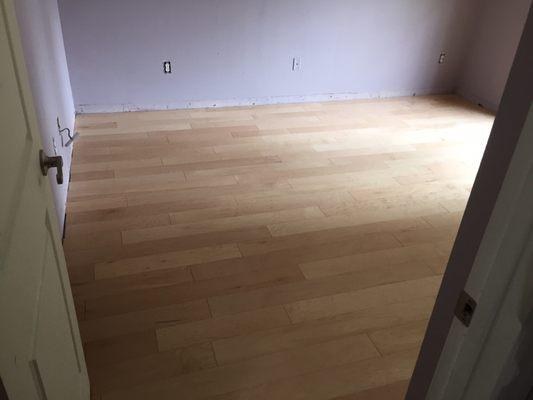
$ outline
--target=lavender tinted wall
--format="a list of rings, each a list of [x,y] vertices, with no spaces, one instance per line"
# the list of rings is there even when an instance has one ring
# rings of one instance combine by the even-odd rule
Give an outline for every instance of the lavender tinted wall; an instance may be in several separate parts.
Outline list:
[[[472,41],[465,64],[464,72],[461,77],[458,92],[464,96],[492,110],[497,110],[499,105],[529,10],[532,0],[485,0],[480,8]]]
[[[476,0],[155,0],[60,0],[60,6],[75,102],[80,111],[110,111],[123,109],[181,107],[191,104],[200,106],[213,105],[247,104],[255,101],[264,103],[324,98],[316,95],[336,94],[338,98],[404,94],[453,91],[465,51],[464,35],[470,29],[471,13]],[[173,74],[164,76],[162,69],[163,60],[173,61]],[[302,67],[299,72],[291,72],[292,57],[301,57]],[[447,53],[447,63],[440,65],[436,62],[442,50]]]
[[[59,223],[63,226],[67,193],[67,185],[71,161],[71,148],[62,147],[55,118],[59,117],[62,125],[73,130],[75,114],[59,15],[57,0],[17,0],[16,9],[22,40],[25,59],[29,75],[31,87],[44,149],[50,155],[56,153],[62,156],[64,161],[65,184],[58,186],[55,180],[55,173],[50,174],[50,180],[55,200]]]

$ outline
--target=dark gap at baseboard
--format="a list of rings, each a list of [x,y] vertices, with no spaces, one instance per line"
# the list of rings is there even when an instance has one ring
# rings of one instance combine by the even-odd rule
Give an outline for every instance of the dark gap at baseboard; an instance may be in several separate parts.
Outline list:
[[[66,236],[67,217],[67,213],[66,208],[65,206],[65,211],[64,218],[62,236],[62,243],[64,243]],[[72,171],[70,168],[69,173],[69,175],[67,191],[67,205],[68,203],[68,194],[70,189],[70,185],[72,178]],[[1,397],[0,400],[2,400]]]
[[[7,394],[7,393],[4,386],[1,376],[0,377],[0,400],[9,400]]]

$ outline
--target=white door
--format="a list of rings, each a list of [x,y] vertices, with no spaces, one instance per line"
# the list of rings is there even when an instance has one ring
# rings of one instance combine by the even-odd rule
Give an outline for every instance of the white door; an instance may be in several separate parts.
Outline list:
[[[89,385],[75,312],[48,179],[42,175],[39,161],[40,139],[23,59],[18,29],[12,0],[0,0],[0,229],[0,375],[10,400],[73,400],[89,398]],[[56,174],[56,170],[50,170],[50,174]]]
[[[495,399],[506,386],[517,382],[521,372],[520,364],[524,355],[524,335],[531,334],[532,327],[527,325],[533,314],[533,174],[533,105],[531,103],[529,113],[496,204],[468,280],[465,289],[478,303],[471,325],[467,328],[456,319],[453,323],[435,373],[427,398],[433,400],[461,399],[466,400]],[[512,400],[520,400],[514,397],[500,397]]]

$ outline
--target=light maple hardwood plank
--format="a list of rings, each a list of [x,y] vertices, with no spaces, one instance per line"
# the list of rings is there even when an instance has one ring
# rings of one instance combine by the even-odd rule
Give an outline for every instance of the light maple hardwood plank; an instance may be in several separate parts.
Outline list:
[[[336,293],[348,292],[360,288],[366,288],[394,282],[401,282],[433,275],[432,271],[424,264],[409,263],[400,268],[388,265],[362,271],[315,280],[292,283],[250,291],[245,293],[238,293],[209,298],[210,308],[214,316],[230,314],[271,306],[291,303],[307,299],[318,298]],[[288,306],[288,311],[293,321],[300,321],[303,309],[302,304]]]
[[[446,226],[448,227],[432,228],[434,227],[426,228],[414,229],[410,231],[400,232],[394,233],[395,237],[405,246],[424,243],[453,241],[457,233],[457,227],[453,226]]]
[[[371,231],[363,235],[360,230],[349,226],[348,229],[328,230],[315,235],[294,235],[287,237],[285,243],[277,238],[266,243],[261,239],[255,239],[238,244],[243,256],[251,255],[255,257],[261,257],[265,265],[270,265],[282,262],[303,263],[313,260],[328,259],[337,256],[344,256],[400,246],[398,241],[390,232],[381,232],[378,227],[376,232]],[[324,240],[324,232],[332,233],[330,238]]]
[[[63,246],[66,252],[87,249],[93,249],[108,246],[122,246],[122,237],[120,231],[108,231],[100,232],[96,230],[94,231],[90,231],[82,235],[69,234],[65,239],[63,243]]]
[[[282,307],[276,307],[272,308],[264,309],[254,311],[200,321],[161,328],[157,330],[157,337],[159,349],[163,351],[186,346],[197,343],[210,342],[227,337],[233,337],[248,334],[252,332],[265,330],[281,326],[289,325],[290,321],[285,311]]]
[[[231,244],[229,245],[224,245],[201,248],[169,253],[160,253],[155,255],[128,259],[106,263],[97,263],[95,266],[95,279],[103,279],[129,275],[161,269],[177,268],[189,265],[198,264],[209,261],[242,257],[237,245]]]
[[[135,243],[150,240],[192,235],[201,233],[231,230],[237,228],[250,228],[268,225],[269,222],[282,220],[287,221],[295,221],[316,218],[324,215],[318,207],[307,207],[307,208],[255,214],[243,215],[232,217],[215,217],[218,210],[223,216],[223,212],[219,209],[212,210],[214,217],[206,221],[201,221],[184,223],[180,223],[180,215],[170,215],[174,224],[170,226],[126,231],[123,234],[124,243]]]
[[[268,182],[286,180],[294,176],[308,176],[319,173],[324,175],[328,174],[328,167],[334,168],[329,160],[325,159],[319,160],[306,160],[284,161],[279,160],[279,162],[254,166],[243,166],[213,170],[204,170],[187,172],[186,174],[190,179],[203,176],[221,176],[234,175],[240,184],[259,182]]]
[[[385,386],[398,381],[409,379],[412,373],[417,357],[417,351],[408,351],[384,357],[377,357],[315,372],[271,382],[253,388],[236,391],[218,396],[209,397],[209,400],[242,400],[265,399],[288,400],[326,400]]]
[[[214,180],[208,182],[202,181],[188,181],[185,177],[183,171],[176,171],[172,173],[152,176],[138,176],[121,178],[109,179],[97,181],[73,182],[69,189],[73,195],[102,195],[120,193],[128,193],[158,191],[162,191],[176,189],[185,189],[206,186],[214,186],[222,184]],[[234,182],[234,179],[229,179],[230,182]]]
[[[227,277],[255,271],[263,270],[265,266],[262,259],[258,257],[242,257],[244,258],[217,261],[195,265],[190,267],[192,275],[193,275],[195,280],[200,281],[210,279]]]
[[[427,216],[423,217],[429,224],[435,228],[446,227],[454,227],[458,228],[462,219],[463,215],[463,211],[458,212],[445,213]]]
[[[209,199],[242,193],[259,192],[265,192],[275,190],[291,189],[289,183],[265,183],[239,184],[233,176],[221,176],[223,177],[207,178],[204,180],[196,179],[193,181],[188,181],[189,188],[174,190],[148,192],[126,193],[127,204],[131,206],[139,205],[143,205],[147,206],[164,202],[183,201],[192,204],[207,198]]]
[[[232,197],[225,196],[193,201],[181,200],[151,204],[150,206],[142,205],[127,205],[127,201],[124,197],[124,206],[103,208],[95,208],[91,210],[79,211],[72,211],[68,216],[72,224],[80,224],[84,223],[104,221],[108,222],[117,219],[133,219],[147,216],[160,215],[172,213],[185,212],[193,213],[198,210],[213,208],[230,208],[235,206],[235,202]]]
[[[68,264],[68,270],[69,278],[72,286],[85,283],[90,282],[94,280],[94,265],[90,264],[78,265]]]
[[[366,335],[348,337],[287,352],[282,352],[251,359],[238,364],[229,365],[213,370],[202,371],[184,376],[122,391],[110,392],[103,398],[112,399],[144,399],[148,398],[167,399],[174,399],[177,394],[186,398],[203,398],[263,384],[270,381],[313,372],[366,359],[378,357],[379,354]]]
[[[115,178],[115,171],[90,171],[86,172],[75,173],[71,174],[71,182],[80,182],[94,180],[110,179]]]
[[[243,229],[220,232],[208,233],[183,237],[143,242],[119,246],[110,245],[103,247],[80,250],[74,250],[66,252],[67,259],[70,266],[84,266],[88,264],[109,263],[122,260],[147,256],[154,256],[158,254],[192,250],[200,248],[224,245],[230,245],[240,241],[249,240],[258,240],[272,237],[266,227],[258,227],[260,228]]]
[[[199,299],[204,299],[211,296],[245,292],[255,289],[303,281],[304,277],[298,267],[294,265],[278,265],[271,268],[265,268],[258,270],[247,271],[237,275],[232,275],[222,278],[189,282],[173,285],[165,285],[149,289],[137,290],[94,298],[87,298],[85,305],[85,315],[87,319],[123,313],[138,310],[153,308]]]
[[[430,258],[426,260],[427,265],[437,274],[444,274],[446,268],[449,261],[449,256],[447,255],[443,255],[431,258]]]
[[[94,298],[99,298],[107,296],[120,294],[133,291],[146,290],[155,288],[180,284],[194,281],[190,268],[172,268],[170,269],[158,270],[126,276],[122,276],[115,278],[93,280],[75,285],[72,288],[73,293],[76,298],[84,300]]]
[[[136,168],[143,167],[141,168],[161,166],[162,162],[160,158],[155,157],[149,158],[138,158],[134,160],[124,160],[126,161],[114,160],[108,161],[96,162],[89,160],[89,162],[84,162],[75,156],[75,162],[72,166],[72,173],[80,173],[102,171],[111,171],[124,168]]]
[[[369,333],[369,336],[381,354],[389,354],[413,348],[418,348],[421,346],[428,323],[427,319],[407,324],[383,329]]]
[[[80,224],[72,224],[69,229],[68,233],[68,237],[79,236],[86,236],[95,233],[114,231],[119,231],[144,227],[153,227],[169,225],[171,224],[171,217],[167,214],[156,214],[158,215],[141,216],[119,219],[108,219],[101,221],[87,222]]]
[[[365,390],[361,392],[355,393],[346,396],[338,397],[332,400],[405,400],[409,384],[409,380],[404,380],[376,388]]]
[[[272,329],[265,329],[250,333],[242,331],[232,337],[215,339],[213,344],[219,364],[226,364],[261,355],[322,342],[347,335],[354,335],[373,330],[400,325],[414,321],[425,320],[430,314],[434,304],[434,297],[418,297],[413,300],[397,303],[374,306],[362,310],[318,320],[306,321]],[[242,314],[223,318],[235,318]]]
[[[151,145],[161,145],[169,143],[167,137],[155,138],[150,138],[145,132],[140,134],[134,134],[123,137],[118,137],[114,136],[107,138],[99,138],[90,140],[85,136],[79,137],[76,146],[76,150],[80,150],[84,151],[89,148],[93,149],[97,148],[126,147],[131,148],[143,147]]]
[[[98,392],[105,392],[120,389],[126,389],[134,385],[156,381],[163,380],[182,375],[213,368],[217,366],[213,351],[209,343],[196,345],[167,352],[160,352],[141,357],[128,360],[108,366],[92,370],[90,377],[92,389]]]
[[[113,171],[115,178],[126,178],[146,176],[169,175],[173,174],[173,176],[180,175],[185,176],[185,172],[183,170],[180,166],[153,166],[149,167],[139,167],[131,168],[117,169]]]
[[[388,186],[384,185],[377,188],[358,188],[349,191],[355,199],[361,202],[372,202],[378,200],[383,201],[383,199],[392,203],[399,198],[404,198],[409,195],[413,200],[433,201],[437,203],[443,199],[450,198],[465,197],[469,195],[466,187],[462,182],[455,180],[445,180],[436,182],[418,183],[407,186]]]
[[[257,209],[268,210],[279,210],[314,206],[318,205],[322,210],[328,206],[339,205],[346,206],[355,204],[354,198],[345,190],[338,190],[325,193],[318,192],[308,193],[289,191],[282,192],[278,191],[257,193],[257,192],[244,193],[234,196],[238,208],[246,212]]]
[[[334,275],[343,274],[375,267],[381,265],[399,265],[408,262],[416,262],[420,260],[430,263],[430,267],[434,265],[435,259],[439,258],[440,254],[433,243],[400,247],[353,255],[301,264],[300,268],[304,274],[308,279],[316,279]]]
[[[102,318],[80,321],[80,329],[84,342],[92,341],[144,331],[153,330],[159,325],[197,320],[208,318],[210,315],[209,309],[205,300],[196,301],[147,310],[133,312]]]
[[[246,240],[238,244],[243,256],[265,255],[265,259],[274,258],[285,258],[296,262],[311,259],[317,260],[331,258],[330,254],[344,253],[339,250],[343,247],[343,243],[347,244],[346,253],[351,254],[387,248],[393,248],[401,245],[391,234],[395,226],[387,223],[370,226],[366,225],[362,228],[356,226],[352,226],[301,233],[280,237],[274,237],[267,240],[260,239]],[[420,221],[404,220],[395,227],[402,226],[407,229],[411,224],[418,225]]]
[[[101,196],[94,198],[88,198],[76,200],[76,199],[72,197],[69,192],[69,201],[67,205],[67,213],[85,212],[109,209],[107,208],[123,207],[127,206],[127,197],[123,194],[111,195],[105,196]]]
[[[146,356],[157,353],[158,351],[155,329],[107,338],[84,343],[84,353],[88,367],[91,370],[123,362],[123,361]]]
[[[384,210],[366,209],[362,207],[345,210],[341,213],[326,217],[321,217],[304,221],[289,221],[271,224],[268,227],[273,236],[284,236],[318,230],[339,228],[341,227],[362,225],[379,222],[383,222],[392,220],[419,217],[426,215],[430,215],[444,211],[440,205],[435,206],[425,206],[409,208],[407,207],[397,207]]]
[[[441,277],[427,277],[419,279],[381,285],[350,292],[343,293],[306,300],[299,301],[285,306],[290,317],[293,322],[300,322],[333,316],[363,309],[379,304],[387,304],[404,301],[413,298],[412,296],[418,297],[435,296],[440,286]]]

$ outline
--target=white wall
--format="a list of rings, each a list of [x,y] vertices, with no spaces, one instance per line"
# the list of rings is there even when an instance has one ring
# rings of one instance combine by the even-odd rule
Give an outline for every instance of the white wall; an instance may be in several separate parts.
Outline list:
[[[60,227],[63,227],[69,175],[71,161],[71,147],[67,148],[62,147],[55,118],[59,117],[62,125],[72,130],[74,126],[75,113],[65,53],[57,0],[17,0],[16,9],[22,40],[25,59],[29,75],[44,150],[50,155],[56,154],[63,156],[65,181],[64,185],[58,186],[55,180],[55,172],[50,174],[50,180],[54,196]]]
[[[464,71],[461,76],[458,92],[467,98],[492,110],[497,110],[501,99],[528,13],[532,0],[485,0],[481,5],[473,35],[473,41],[469,47],[468,56],[465,62]]]
[[[154,108],[261,103],[321,99],[333,94],[335,98],[446,92],[454,90],[465,51],[464,37],[471,25],[471,11],[478,0],[165,0],[59,0],[76,107],[81,111],[109,111]],[[174,72],[170,76],[162,73],[163,60],[172,60]],[[302,69],[298,72],[291,72],[292,57],[301,57]],[[446,64],[437,64],[441,51],[448,53]]]

